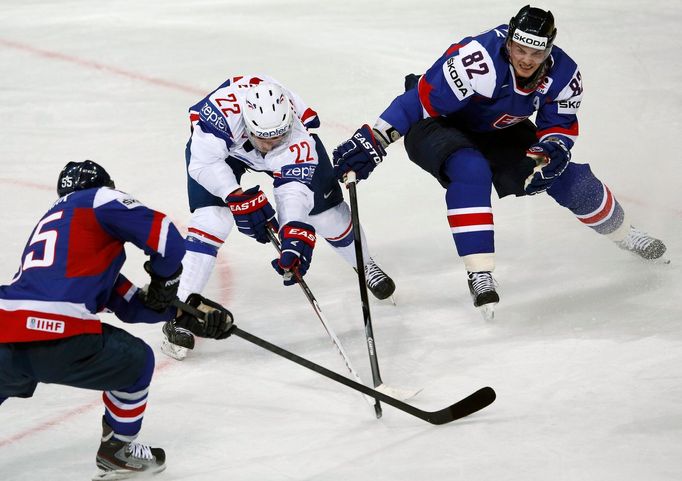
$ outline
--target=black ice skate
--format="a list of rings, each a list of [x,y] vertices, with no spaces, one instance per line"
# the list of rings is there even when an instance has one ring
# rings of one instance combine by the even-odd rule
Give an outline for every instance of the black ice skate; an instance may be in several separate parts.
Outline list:
[[[104,481],[136,478],[158,473],[165,469],[165,451],[160,448],[154,448],[134,442],[125,442],[114,438],[112,429],[103,418],[102,422],[103,432],[100,446],[96,458],[96,463],[99,471],[92,481]]]
[[[187,355],[189,350],[193,350],[195,343],[194,335],[189,330],[177,326],[174,321],[169,321],[164,324],[162,329],[163,337],[161,349],[163,353],[177,360],[183,360]]]
[[[484,272],[467,272],[468,278],[468,284],[475,307],[479,308],[485,320],[492,320],[494,317],[494,307],[499,301],[499,296],[495,289],[495,282],[489,270]]]
[[[628,233],[624,239],[616,243],[620,248],[631,252],[639,256],[644,259],[653,261],[657,260],[668,263],[669,261],[661,258],[666,251],[666,247],[663,242],[632,226],[630,226]]]
[[[368,288],[370,291],[377,299],[382,300],[392,296],[395,290],[395,283],[375,262],[372,258],[370,258],[364,269]]]

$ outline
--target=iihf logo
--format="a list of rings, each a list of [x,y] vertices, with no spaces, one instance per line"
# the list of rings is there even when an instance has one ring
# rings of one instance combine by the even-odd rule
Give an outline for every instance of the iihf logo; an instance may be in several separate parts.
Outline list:
[[[27,329],[31,330],[42,331],[51,333],[60,334],[64,333],[65,328],[65,324],[63,321],[33,317],[28,317],[26,325]]]

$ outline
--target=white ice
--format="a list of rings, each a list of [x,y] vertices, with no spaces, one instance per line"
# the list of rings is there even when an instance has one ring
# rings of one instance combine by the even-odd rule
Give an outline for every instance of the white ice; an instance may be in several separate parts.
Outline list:
[[[499,398],[492,406],[464,420],[437,428],[385,405],[380,421],[358,393],[237,338],[202,342],[183,363],[160,354],[160,326],[129,326],[156,349],[157,367],[140,441],[166,448],[169,467],[158,480],[318,481],[527,480],[577,481],[674,480],[682,479],[682,310],[680,306],[682,230],[680,156],[682,5],[678,0],[633,1],[557,0],[543,3],[557,16],[558,42],[581,66],[586,92],[580,113],[581,135],[574,150],[574,161],[587,162],[615,193],[637,225],[667,242],[671,265],[647,265],[587,229],[547,197],[494,200],[500,298],[495,321],[487,324],[471,306],[463,269],[447,227],[442,189],[407,159],[401,144],[390,147],[388,158],[359,189],[361,216],[376,258],[397,282],[397,306],[372,301],[372,316],[383,379],[388,385],[425,389],[412,403],[425,410],[437,410],[481,387],[494,386]],[[323,139],[329,151],[364,122],[371,123],[402,88],[404,74],[424,71],[452,42],[507,21],[525,2],[383,1],[179,1],[4,0],[0,12],[1,216],[0,280],[10,281],[31,228],[54,200],[57,173],[67,161],[91,158],[107,167],[119,187],[169,215],[182,227],[187,221],[183,148],[188,136],[187,108],[229,76],[254,72],[268,73],[300,93],[321,114]],[[0,480],[82,480],[94,475],[102,409],[100,393],[41,384],[32,400],[10,399],[0,409]],[[241,328],[345,375],[346,369],[298,288],[284,288],[268,263],[275,251],[234,232],[205,293],[232,309]],[[351,269],[320,242],[307,281],[364,380],[371,380],[356,280]],[[131,248],[124,272],[140,284],[146,281],[140,253]],[[268,184],[266,176],[250,174],[245,184]]]

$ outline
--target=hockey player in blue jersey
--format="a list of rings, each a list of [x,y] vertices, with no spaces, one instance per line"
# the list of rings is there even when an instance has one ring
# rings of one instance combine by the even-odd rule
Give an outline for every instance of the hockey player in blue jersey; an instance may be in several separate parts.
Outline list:
[[[232,321],[228,311],[197,295],[190,296],[189,302],[196,307],[209,306],[210,312],[203,321],[178,312],[169,305],[176,297],[185,249],[181,235],[165,215],[146,207],[129,195],[115,189],[110,176],[100,165],[87,160],[68,163],[58,176],[58,199],[36,225],[22,255],[20,269],[9,284],[0,286],[0,404],[9,397],[32,397],[38,383],[52,383],[103,391],[104,413],[102,420],[103,435],[95,461],[100,470],[94,479],[122,479],[162,471],[165,467],[164,449],[150,447],[133,441],[140,431],[155,362],[153,351],[145,342],[121,329],[100,321],[97,312],[112,312],[126,323],[152,323],[173,320],[202,337],[226,338]],[[150,256],[144,267],[152,278],[148,287],[143,293],[120,273],[126,257],[124,247],[129,241]]]
[[[387,146],[403,135],[409,159],[435,177],[446,190],[447,217],[458,253],[463,259],[474,304],[489,319],[499,298],[491,272],[495,268],[493,219],[491,195],[493,185],[499,197],[533,195],[545,192],[562,206],[568,208],[580,222],[612,240],[620,247],[649,260],[660,259],[666,249],[663,243],[632,226],[622,207],[608,187],[593,174],[589,165],[571,162],[571,149],[578,135],[577,111],[584,95],[581,74],[575,62],[554,43],[557,31],[552,12],[525,5],[509,22],[476,36],[466,38],[454,44],[421,76],[406,76],[406,92],[398,96],[380,116],[372,128],[366,125],[357,130],[351,139],[341,144],[333,153],[336,175],[341,180],[347,171],[355,171],[359,179],[365,179],[382,160]],[[535,124],[528,119],[535,113]]]
[[[203,291],[215,266],[217,254],[235,225],[239,231],[262,243],[269,243],[266,230],[271,228],[278,232],[282,246],[282,255],[272,263],[275,270],[285,277],[285,286],[295,282],[288,272],[295,268],[303,276],[309,268],[317,235],[321,236],[351,267],[356,265],[350,209],[334,176],[330,160],[318,136],[308,131],[320,126],[319,116],[299,96],[265,74],[231,77],[190,109],[191,135],[186,148],[186,159],[189,205],[192,214],[186,239],[187,254],[183,262],[184,268],[179,293],[181,299],[190,293]],[[363,235],[363,249],[368,286],[375,298],[384,299],[394,294],[395,285],[371,257]],[[193,342],[188,333],[175,329],[171,322],[163,327],[164,337],[163,352],[177,359],[184,358]],[[272,178],[275,210],[259,186],[241,189],[242,176],[248,171],[263,172]]]

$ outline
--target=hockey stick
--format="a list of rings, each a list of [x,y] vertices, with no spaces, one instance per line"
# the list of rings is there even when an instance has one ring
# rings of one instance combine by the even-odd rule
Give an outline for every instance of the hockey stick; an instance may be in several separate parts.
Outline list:
[[[484,387],[464,398],[445,408],[435,411],[424,411],[345,377],[245,331],[233,325],[230,333],[282,357],[373,398],[383,402],[418,418],[435,425],[441,425],[470,415],[490,405],[496,399],[496,392],[490,387]],[[176,299],[171,304],[176,307],[196,317],[203,318],[204,313],[193,307]]]
[[[380,374],[372,325],[364,266],[364,260],[362,250],[362,244],[356,187],[357,179],[354,171],[349,171],[345,177],[345,185],[349,189],[350,197],[351,217],[352,227],[354,234],[354,241],[358,279],[360,293],[367,345],[374,386],[376,388],[384,384]],[[378,419],[383,413],[378,399],[375,404],[375,412]]]
[[[348,370],[356,381],[361,384],[364,384],[359,375],[353,367],[348,356],[345,351],[340,341],[323,314],[318,302],[307,284],[300,275],[297,270],[293,270],[291,273],[296,279],[303,292],[324,328],[343,360]],[[266,229],[269,240],[279,254],[281,254],[281,245],[272,228]],[[369,398],[365,397],[370,406],[373,404],[373,400]]]

